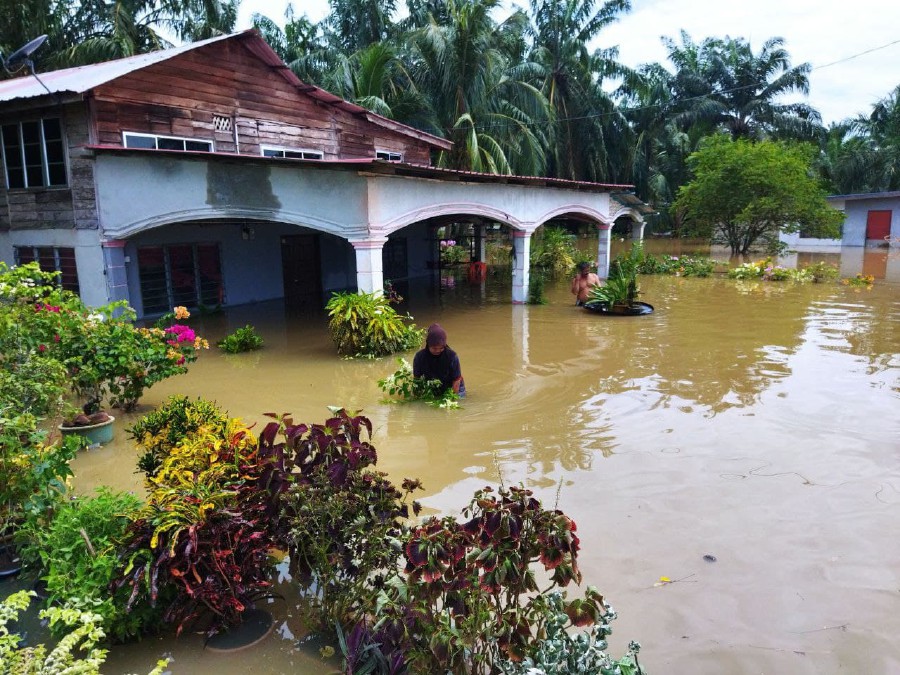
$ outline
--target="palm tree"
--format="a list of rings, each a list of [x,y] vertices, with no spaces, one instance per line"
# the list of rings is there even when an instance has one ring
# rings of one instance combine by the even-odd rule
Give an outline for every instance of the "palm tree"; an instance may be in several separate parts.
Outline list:
[[[792,67],[782,38],[777,37],[766,40],[758,54],[754,53],[749,42],[741,38],[708,38],[698,45],[691,40],[688,34],[682,31],[682,46],[664,37],[669,59],[675,66],[675,95],[681,106],[679,120],[683,127],[699,124],[727,130],[733,138],[791,138],[813,140],[821,133],[819,113],[805,103],[777,103],[785,95],[808,93],[810,65],[806,63]]]
[[[603,29],[618,19],[620,14],[630,10],[630,0],[608,0],[597,6],[596,0],[531,0],[533,48],[529,59],[540,66],[540,87],[554,115],[548,171],[551,175],[573,179],[606,180],[615,175],[621,164],[620,158],[611,158],[609,152],[615,139],[620,138],[624,122],[611,98],[602,89],[603,77],[623,76],[627,71],[617,61],[617,49],[598,49],[591,53],[587,47]]]
[[[872,111],[868,117],[862,117],[857,120],[857,127],[870,138],[883,163],[884,173],[880,188],[882,190],[900,190],[900,85],[874,105]]]
[[[696,150],[700,141],[705,135],[699,126],[685,130],[676,123],[672,111],[675,104],[673,75],[658,63],[643,66],[623,83],[618,92],[621,98],[620,106],[629,123],[628,157],[626,167],[629,172],[627,181],[634,183],[637,195],[658,209],[661,229],[679,232],[681,225],[680,215],[671,210],[679,187],[689,180],[687,157]]]
[[[222,3],[218,0],[191,0],[187,6],[183,17],[176,22],[177,35],[183,40],[192,42],[234,32],[240,0],[226,0]]]
[[[403,62],[397,55],[395,48],[389,42],[378,42],[348,57],[341,57],[337,65],[329,74],[326,85],[329,90],[338,95],[383,116],[421,128],[433,127],[433,120],[427,100],[418,90]]]
[[[831,192],[839,194],[863,193],[881,190],[886,183],[886,168],[884,160],[875,145],[856,121],[844,121],[830,125],[824,136],[816,166]]]
[[[288,4],[285,13],[285,25],[283,30],[274,20],[258,13],[252,14],[252,22],[263,38],[300,79],[305,82],[322,86],[326,79],[326,74],[333,66],[335,59],[333,51],[329,49],[321,26],[310,21],[306,15],[296,17],[292,5]]]
[[[429,97],[434,114],[436,132],[454,141],[454,149],[439,155],[437,164],[453,168],[503,174],[518,173],[542,175],[545,163],[545,136],[548,111],[546,100],[539,90],[531,84],[535,74],[534,64],[515,60],[516,50],[521,47],[527,19],[521,11],[515,12],[500,25],[492,20],[490,12],[499,6],[500,0],[448,0],[445,6],[448,23],[438,23],[432,14],[425,26],[412,33],[409,39],[411,64],[410,70],[419,89]]]
[[[162,36],[159,29],[166,28],[176,29],[177,22],[186,13],[186,7],[163,6],[152,0],[115,0],[111,3],[100,0],[91,0],[77,3],[66,30],[70,44],[63,57],[67,65],[81,65],[105,61],[163,49],[171,46],[171,42]]]
[[[393,32],[392,16],[396,9],[396,0],[329,0],[331,11],[323,22],[333,48],[345,54],[351,54],[390,37]]]

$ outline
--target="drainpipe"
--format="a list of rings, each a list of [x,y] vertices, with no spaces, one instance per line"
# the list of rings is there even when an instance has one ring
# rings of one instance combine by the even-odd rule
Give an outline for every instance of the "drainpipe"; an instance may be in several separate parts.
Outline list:
[[[610,256],[611,224],[598,223],[598,243],[597,266],[597,274],[599,278],[604,279],[608,278],[610,262]]]
[[[386,242],[386,237],[377,239],[369,239],[358,241],[351,241],[356,257],[356,264],[357,288],[359,293],[382,293],[384,288],[383,267],[383,247]]]
[[[513,259],[512,282],[512,303],[517,304],[527,303],[530,271],[529,266],[531,233],[520,230],[513,230]]]

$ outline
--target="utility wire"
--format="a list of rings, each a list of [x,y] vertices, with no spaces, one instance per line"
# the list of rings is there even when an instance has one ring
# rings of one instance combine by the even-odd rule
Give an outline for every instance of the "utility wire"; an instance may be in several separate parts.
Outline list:
[[[819,70],[850,61],[857,58],[895,45],[900,44],[900,38],[886,44],[868,49],[819,66],[811,66],[810,72]],[[612,117],[621,114],[621,111],[598,113],[571,117],[557,118],[557,122],[565,122]],[[512,126],[528,126],[541,124],[545,122],[516,123],[501,123],[481,125],[475,127],[482,130]],[[672,104],[651,104],[644,106],[626,108],[625,112],[631,113],[645,110],[660,109],[667,107]],[[752,84],[714,92],[716,94],[724,94],[733,93],[747,89],[757,88],[757,84]],[[712,94],[702,94],[696,96],[679,99],[678,104],[707,98]]]

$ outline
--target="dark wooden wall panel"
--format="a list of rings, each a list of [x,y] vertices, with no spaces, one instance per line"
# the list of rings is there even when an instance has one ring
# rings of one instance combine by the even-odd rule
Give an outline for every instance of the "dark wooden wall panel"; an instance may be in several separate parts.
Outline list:
[[[304,94],[255,56],[236,39],[203,47],[125,76],[94,90],[98,143],[118,145],[122,143],[122,130],[214,140],[217,152],[235,152],[234,133],[214,130],[214,114],[235,120],[240,154],[260,155],[260,145],[322,151],[326,159],[373,158],[376,148],[400,152],[411,161],[427,163],[431,152],[428,144],[400,133],[394,133],[359,117],[320,102]]]

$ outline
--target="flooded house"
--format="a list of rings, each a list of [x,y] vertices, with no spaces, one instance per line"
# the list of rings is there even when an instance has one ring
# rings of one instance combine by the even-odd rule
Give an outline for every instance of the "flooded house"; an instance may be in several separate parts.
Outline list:
[[[520,176],[498,176],[437,168],[432,159],[452,146],[446,139],[400,124],[299,80],[259,35],[251,30],[109,62],[43,73],[33,71],[0,83],[0,136],[4,179],[0,187],[0,259],[11,265],[37,260],[43,269],[60,271],[63,285],[78,292],[89,306],[126,299],[142,317],[160,314],[175,306],[231,306],[279,298],[300,306],[319,307],[336,290],[380,291],[386,278],[400,280],[431,274],[439,255],[436,228],[455,221],[472,223],[475,258],[483,261],[484,227],[498,222],[513,238],[512,303],[527,299],[530,237],[539,226],[555,218],[593,223],[599,230],[598,274],[607,275],[610,229],[617,218],[630,217],[634,236],[641,237],[646,209],[624,186]]]

